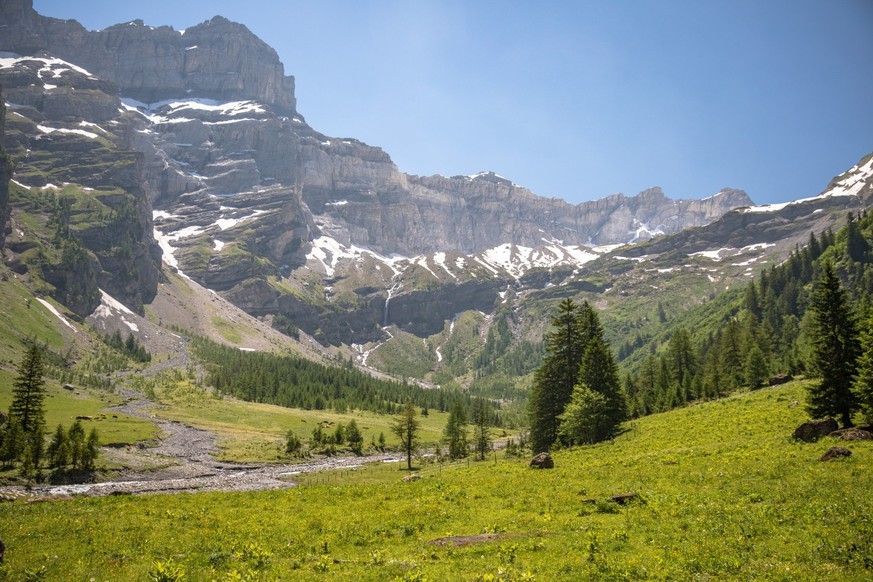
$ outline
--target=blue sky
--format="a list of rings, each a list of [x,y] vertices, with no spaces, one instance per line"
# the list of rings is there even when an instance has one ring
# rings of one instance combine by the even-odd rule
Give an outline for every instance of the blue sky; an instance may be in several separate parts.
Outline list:
[[[402,171],[422,175],[457,175],[492,170],[543,196],[559,197],[575,203],[621,192],[631,195],[651,186],[661,186],[671,198],[705,197],[725,187],[744,188],[757,203],[780,202],[814,195],[873,148],[873,2],[869,0],[618,0],[614,1],[418,0],[237,0],[120,2],[116,0],[34,0],[35,9],[46,16],[77,19],[91,30],[139,18],[150,24],[186,28],[219,14],[244,24],[277,50],[288,74],[296,76],[298,109],[315,129],[333,137],[353,137],[386,150]]]

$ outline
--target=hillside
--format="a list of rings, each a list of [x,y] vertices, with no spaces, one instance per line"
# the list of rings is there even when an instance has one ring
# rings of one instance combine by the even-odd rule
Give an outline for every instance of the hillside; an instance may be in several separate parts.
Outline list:
[[[141,579],[160,570],[184,572],[186,581],[240,577],[296,579],[423,580],[685,579],[862,580],[870,575],[873,533],[867,517],[873,509],[869,496],[859,493],[872,489],[870,442],[842,443],[855,453],[848,459],[820,463],[821,454],[838,441],[828,438],[814,444],[794,443],[789,435],[806,416],[796,401],[803,398],[803,383],[794,383],[637,420],[614,442],[555,453],[555,470],[529,470],[526,459],[425,467],[420,481],[403,483],[397,471],[374,467],[328,485],[308,485],[288,490],[256,493],[86,498],[30,504],[21,501],[0,504],[0,522],[17,524],[5,532],[6,562],[0,571],[15,579],[37,570],[47,579],[97,577]],[[641,500],[622,506],[606,501],[611,495],[637,493]]]

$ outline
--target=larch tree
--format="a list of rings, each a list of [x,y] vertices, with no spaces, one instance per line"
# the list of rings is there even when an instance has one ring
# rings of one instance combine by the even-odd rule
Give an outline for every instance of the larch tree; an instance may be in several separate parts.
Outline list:
[[[830,263],[824,263],[821,275],[813,290],[809,307],[811,314],[809,334],[812,347],[811,359],[812,369],[821,380],[808,387],[808,410],[814,417],[837,416],[844,427],[853,426],[852,414],[859,409],[859,401],[852,388],[856,370],[856,363],[860,350],[856,323],[849,305],[847,296]]]
[[[395,418],[391,428],[392,432],[400,439],[402,447],[407,457],[407,468],[412,471],[412,457],[416,449],[419,435],[420,425],[415,407],[412,403],[407,403],[403,408],[400,414]]]

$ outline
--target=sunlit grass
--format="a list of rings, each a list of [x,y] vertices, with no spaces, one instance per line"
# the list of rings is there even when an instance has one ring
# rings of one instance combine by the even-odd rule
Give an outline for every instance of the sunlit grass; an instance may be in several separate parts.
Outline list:
[[[17,502],[0,505],[0,533],[8,548],[1,576],[17,581],[27,569],[45,568],[46,579],[144,579],[157,561],[172,560],[190,580],[266,579],[297,580],[584,580],[588,579],[643,580],[868,580],[873,561],[872,442],[841,443],[855,452],[851,458],[826,464],[817,459],[835,440],[806,444],[791,441],[790,433],[806,416],[802,408],[803,385],[797,383],[640,419],[614,442],[555,453],[555,470],[529,470],[526,459],[423,467],[420,481],[401,482],[406,472],[383,466],[304,478],[311,484],[284,491],[110,497],[35,504]],[[431,543],[447,536],[497,534],[496,538],[467,545]],[[623,507],[604,500],[618,493],[638,493],[643,500]]]

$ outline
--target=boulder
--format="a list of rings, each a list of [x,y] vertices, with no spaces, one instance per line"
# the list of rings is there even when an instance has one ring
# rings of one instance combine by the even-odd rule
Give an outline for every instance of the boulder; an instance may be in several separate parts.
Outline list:
[[[820,461],[827,461],[838,458],[851,456],[852,452],[844,447],[831,447],[821,456]]]
[[[541,469],[550,469],[554,468],[554,463],[552,458],[549,453],[542,452],[533,457],[530,463],[530,467]]]
[[[802,424],[794,431],[793,438],[804,442],[813,442],[824,436],[826,436],[838,429],[838,423],[832,418],[828,418],[821,420],[808,421]]]
[[[870,431],[858,428],[847,428],[832,432],[828,436],[839,438],[845,441],[869,440],[873,440],[873,435]]]

